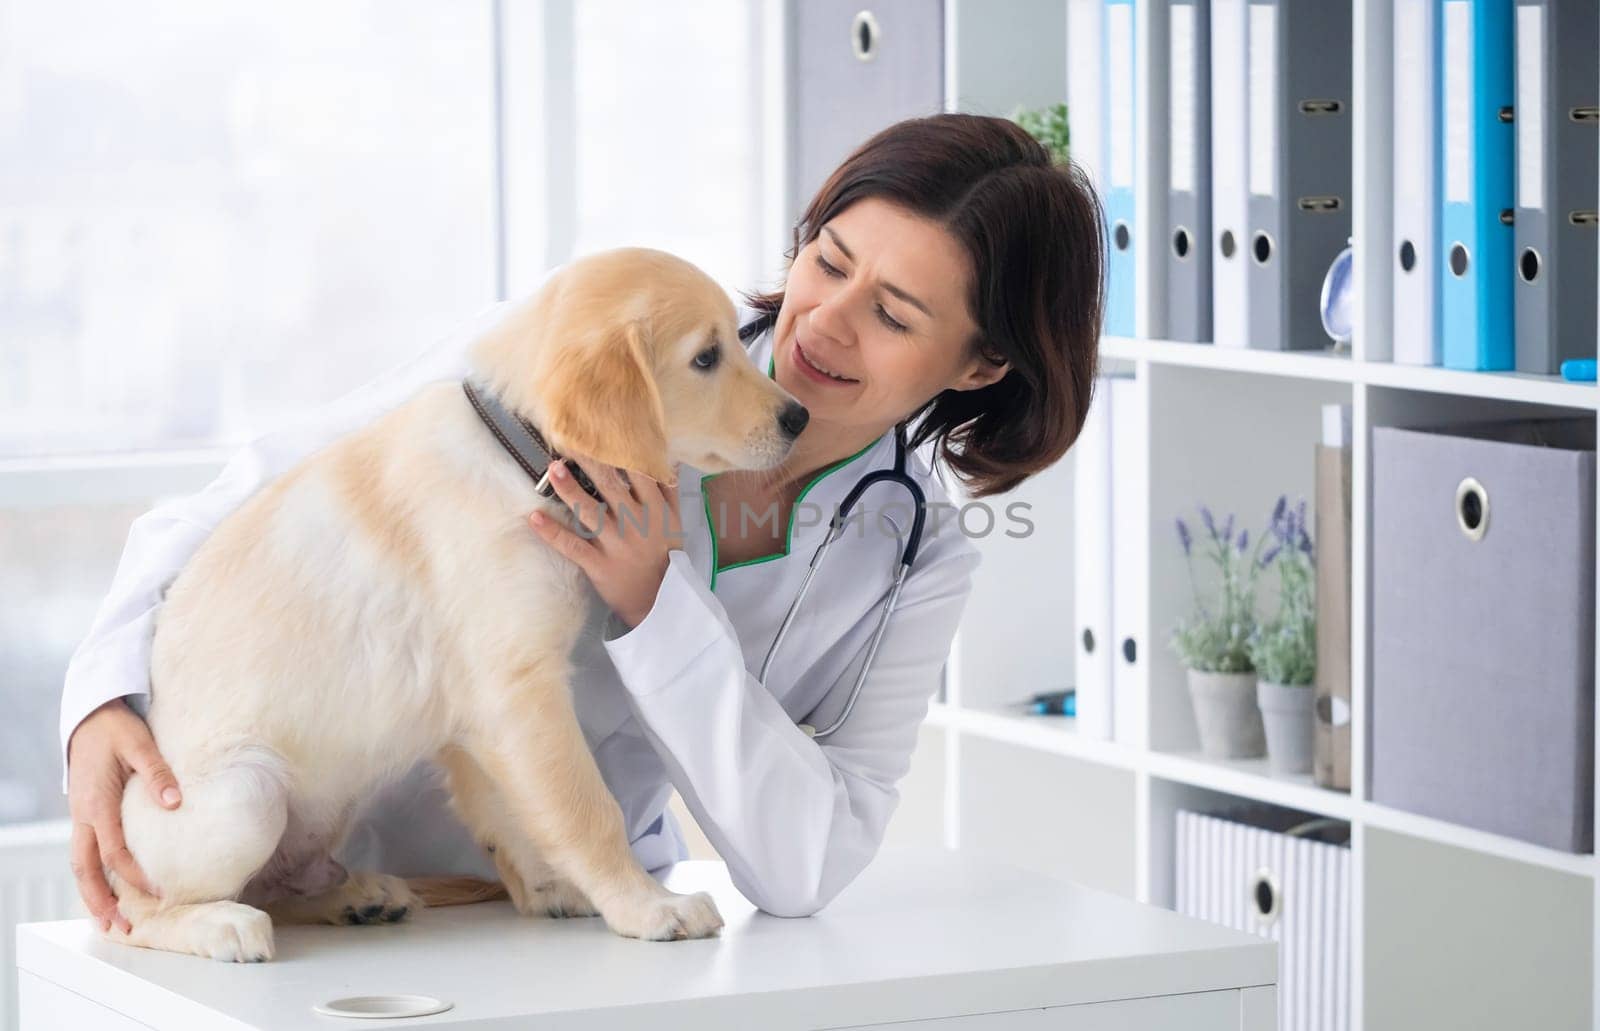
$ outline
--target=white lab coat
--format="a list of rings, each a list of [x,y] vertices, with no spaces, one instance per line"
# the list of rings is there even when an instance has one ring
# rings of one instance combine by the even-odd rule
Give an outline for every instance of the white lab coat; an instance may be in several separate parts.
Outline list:
[[[908,527],[909,503],[903,488],[873,487],[858,504],[873,516],[834,543],[763,686],[755,677],[836,505],[866,471],[893,466],[894,438],[888,433],[857,456],[816,478],[797,503],[787,554],[713,571],[713,539],[699,471],[682,466],[679,487],[685,546],[674,550],[652,610],[632,631],[607,618],[575,650],[575,710],[605,781],[621,806],[632,850],[648,871],[688,857],[679,826],[665,807],[675,786],[745,897],[767,913],[799,916],[817,912],[865,867],[879,847],[970,588],[979,553],[960,529],[943,486],[917,450],[907,464],[931,506],[921,548],[857,703],[842,728],[824,739],[808,738],[796,722],[827,726],[844,705],[898,561],[900,541],[876,519]],[[133,522],[112,587],[66,672],[61,718],[62,747],[83,717],[105,701],[124,695],[140,710],[147,697],[152,628],[164,589],[215,526],[261,486],[324,445],[403,402],[425,383],[463,377],[467,344],[505,308],[495,304],[425,354],[383,377],[243,447],[204,491],[156,508]],[[337,857],[349,867],[408,875],[462,872],[495,877],[494,865],[449,809],[437,770],[426,761],[367,803]],[[749,343],[752,360],[768,369],[771,332]],[[741,306],[740,325],[754,314]]]

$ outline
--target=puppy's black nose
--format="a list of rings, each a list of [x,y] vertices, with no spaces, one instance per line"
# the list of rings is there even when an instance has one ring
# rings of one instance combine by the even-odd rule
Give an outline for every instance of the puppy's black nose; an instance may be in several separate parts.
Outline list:
[[[791,402],[780,413],[777,420],[784,433],[791,438],[797,437],[804,429],[808,423],[809,417],[809,412],[803,405],[797,402]]]

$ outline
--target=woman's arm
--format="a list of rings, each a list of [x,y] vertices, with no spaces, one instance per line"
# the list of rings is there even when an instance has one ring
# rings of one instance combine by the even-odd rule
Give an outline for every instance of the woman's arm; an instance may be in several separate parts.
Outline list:
[[[133,521],[113,582],[87,634],[68,663],[62,697],[60,731],[64,773],[63,790],[71,783],[68,762],[72,735],[84,718],[108,701],[121,697],[141,711],[149,691],[149,667],[155,617],[167,587],[215,527],[265,484],[313,452],[403,402],[425,383],[464,376],[466,345],[502,312],[504,305],[496,304],[485,309],[428,351],[371,382],[269,434],[252,441],[231,457],[218,477],[198,493],[163,504]]]
[[[980,554],[963,538],[949,546],[926,550],[909,575],[856,706],[838,730],[822,740],[809,738],[747,669],[739,641],[724,609],[681,550],[673,550],[653,607],[635,628],[605,643],[643,727],[687,805],[727,865],[736,887],[763,911],[782,916],[807,916],[821,909],[871,862],[898,802],[897,783],[908,770],[918,735],[968,595]],[[863,659],[867,632],[828,698],[828,717],[833,719]],[[876,608],[866,622],[876,624]]]

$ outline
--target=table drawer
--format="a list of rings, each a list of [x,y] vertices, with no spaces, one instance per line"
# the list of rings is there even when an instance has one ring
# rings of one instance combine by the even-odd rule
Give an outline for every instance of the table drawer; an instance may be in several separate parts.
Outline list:
[[[1241,992],[1237,989],[1144,998],[1086,1005],[1010,1011],[887,1024],[859,1025],[838,1031],[1169,1031],[1178,1027],[1188,1031],[1241,1031]],[[1271,1031],[1271,1024],[1250,1026],[1243,1031]]]

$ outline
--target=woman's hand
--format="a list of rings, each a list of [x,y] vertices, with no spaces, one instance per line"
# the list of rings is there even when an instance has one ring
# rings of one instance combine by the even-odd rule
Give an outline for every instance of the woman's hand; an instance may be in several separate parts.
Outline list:
[[[126,934],[132,927],[119,910],[102,867],[110,867],[124,880],[150,895],[155,895],[124,841],[121,814],[125,784],[134,771],[144,776],[151,798],[165,809],[176,809],[182,801],[177,780],[159,752],[145,722],[120,697],[102,705],[82,720],[68,740],[69,806],[72,821],[71,866],[83,903],[105,932],[113,921]]]
[[[631,629],[645,617],[653,606],[668,564],[668,552],[683,545],[677,488],[663,485],[641,473],[631,473],[627,483],[618,468],[574,456],[605,500],[604,511],[579,485],[562,462],[551,463],[551,479],[557,496],[573,510],[583,530],[582,535],[539,510],[528,521],[540,536],[582,569],[614,614]]]

